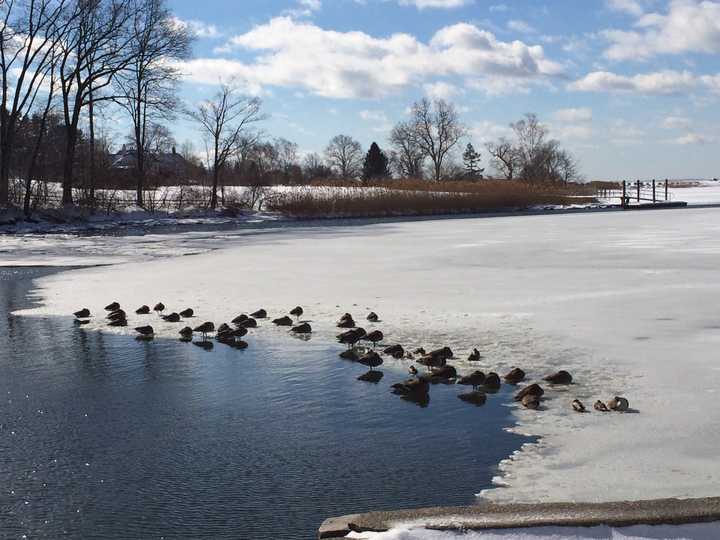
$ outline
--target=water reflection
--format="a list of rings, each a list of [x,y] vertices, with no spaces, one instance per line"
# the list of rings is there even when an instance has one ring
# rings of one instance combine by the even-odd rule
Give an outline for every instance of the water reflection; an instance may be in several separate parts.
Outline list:
[[[246,352],[205,341],[192,346],[175,340],[136,341],[131,338],[84,330],[65,318],[14,318],[7,313],[24,306],[30,278],[44,272],[30,268],[16,273],[0,272],[0,347],[9,353],[0,359],[0,531],[8,537],[56,538],[63,537],[126,538],[177,537],[207,538],[308,539],[326,516],[376,509],[472,503],[474,493],[490,485],[496,463],[517,449],[525,440],[502,430],[510,421],[503,390],[481,409],[460,402],[456,386],[434,385],[429,396],[412,401],[391,394],[390,386],[407,378],[405,373],[393,370],[390,361],[382,372],[338,359],[339,348],[313,340],[280,339],[266,342],[251,333]],[[424,470],[426,490],[417,488],[417,465],[429,455],[442,456],[443,466]]]

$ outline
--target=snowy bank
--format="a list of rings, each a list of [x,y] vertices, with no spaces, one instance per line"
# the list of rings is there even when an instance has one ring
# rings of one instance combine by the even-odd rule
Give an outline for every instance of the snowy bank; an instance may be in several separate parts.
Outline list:
[[[502,464],[497,487],[481,495],[495,501],[600,501],[662,497],[693,497],[718,495],[720,464],[716,457],[720,441],[720,410],[717,406],[720,371],[714,363],[720,336],[720,281],[720,213],[713,209],[698,210],[609,213],[384,223],[355,227],[292,228],[261,235],[231,233],[196,235],[193,241],[205,246],[198,256],[166,258],[63,273],[40,280],[38,292],[45,305],[28,314],[68,314],[84,306],[99,314],[105,304],[116,299],[129,308],[162,300],[170,309],[195,308],[202,320],[227,321],[241,312],[265,307],[271,315],[282,314],[297,304],[303,305],[319,339],[332,339],[335,319],[345,310],[362,317],[370,308],[380,314],[387,341],[414,346],[450,345],[462,358],[476,345],[485,356],[478,364],[457,363],[462,372],[474,369],[504,371],[518,364],[535,380],[556,369],[568,369],[577,383],[566,389],[550,391],[541,411],[516,410],[519,431],[543,437],[540,444],[528,445]],[[638,414],[574,414],[568,404],[576,396],[587,403],[624,394]],[[153,321],[160,335],[175,336],[177,326]],[[158,244],[171,251],[173,244],[168,238]],[[102,321],[94,320],[89,328],[105,328]]]

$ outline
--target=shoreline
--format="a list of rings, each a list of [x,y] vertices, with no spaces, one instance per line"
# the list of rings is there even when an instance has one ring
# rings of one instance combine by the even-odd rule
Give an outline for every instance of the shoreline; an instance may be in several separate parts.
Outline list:
[[[298,227],[327,226],[370,225],[386,223],[396,223],[513,217],[584,214],[648,210],[693,209],[720,208],[720,203],[709,203],[689,204],[679,201],[671,203],[647,203],[624,208],[620,205],[610,204],[600,204],[593,206],[571,207],[551,207],[520,209],[513,208],[474,212],[404,213],[384,215],[328,216],[297,217],[263,213],[251,213],[241,218],[235,217],[203,215],[191,217],[174,218],[161,215],[144,219],[116,220],[111,219],[94,221],[86,220],[63,223],[40,222],[49,226],[35,228],[31,226],[20,230],[12,230],[13,224],[0,225],[0,239],[4,236],[37,235],[97,234],[120,235],[123,231],[130,232],[142,228],[150,233],[167,234],[213,230],[256,229],[268,229]],[[38,223],[20,221],[20,225]]]
[[[716,522],[720,521],[720,496],[692,499],[658,499],[638,501],[623,501],[599,503],[479,504],[475,506],[457,507],[441,507],[357,514],[328,518],[318,529],[318,539],[342,538],[353,532],[385,532],[399,526],[442,531],[477,531],[503,529],[526,529],[538,527],[591,527],[596,526],[625,527],[637,525],[680,525]]]

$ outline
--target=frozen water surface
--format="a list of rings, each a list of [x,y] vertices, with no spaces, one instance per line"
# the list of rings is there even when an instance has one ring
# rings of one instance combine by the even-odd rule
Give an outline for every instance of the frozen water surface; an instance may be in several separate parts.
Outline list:
[[[362,317],[369,309],[379,312],[388,341],[428,346],[449,345],[463,358],[475,345],[484,353],[478,369],[503,371],[517,364],[534,380],[558,368],[571,370],[577,383],[566,389],[551,391],[540,412],[516,411],[519,432],[543,437],[539,444],[528,445],[502,464],[497,489],[485,490],[481,496],[498,501],[595,501],[717,495],[720,482],[720,410],[717,406],[720,370],[716,362],[720,333],[720,213],[714,209],[425,221],[337,227],[291,228],[256,235],[246,232],[202,233],[141,240],[98,237],[89,245],[74,246],[71,239],[60,251],[48,245],[47,254],[123,260],[122,264],[63,273],[41,280],[37,293],[44,305],[26,314],[67,314],[83,306],[97,313],[113,299],[130,308],[163,300],[171,309],[196,308],[200,318],[220,322],[262,306],[275,316],[300,303],[322,339],[334,335],[333,321],[345,310]],[[594,400],[616,395],[627,396],[635,414],[571,414],[570,401],[577,397],[591,407]],[[155,257],[176,251],[202,253],[192,257]],[[177,326],[155,324],[162,335],[173,336]]]

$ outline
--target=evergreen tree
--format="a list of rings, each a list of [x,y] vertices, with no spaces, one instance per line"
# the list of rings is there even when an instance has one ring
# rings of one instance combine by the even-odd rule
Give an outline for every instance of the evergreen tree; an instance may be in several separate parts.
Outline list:
[[[388,167],[389,160],[385,154],[374,141],[368,151],[364,161],[362,178],[366,181],[371,179],[382,178],[386,178],[390,175]]]
[[[466,174],[471,180],[482,178],[482,173],[484,172],[484,168],[480,170],[479,166],[481,159],[481,154],[474,149],[473,144],[469,142],[463,155],[463,161],[465,166]]]

